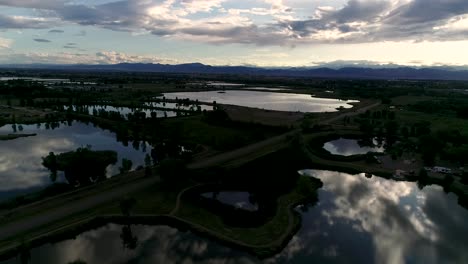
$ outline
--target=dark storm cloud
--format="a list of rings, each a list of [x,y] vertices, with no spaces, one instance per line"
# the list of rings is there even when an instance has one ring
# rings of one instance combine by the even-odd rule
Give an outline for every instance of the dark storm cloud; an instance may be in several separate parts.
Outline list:
[[[433,23],[433,22],[451,18],[452,16],[467,14],[468,12],[468,1],[464,0],[413,0],[413,1],[394,10],[386,19],[386,23],[404,24],[409,23],[413,24],[420,23]]]

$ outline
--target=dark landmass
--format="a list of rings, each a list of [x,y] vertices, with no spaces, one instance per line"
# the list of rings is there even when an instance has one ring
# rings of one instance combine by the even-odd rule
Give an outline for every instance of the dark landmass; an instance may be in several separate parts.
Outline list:
[[[0,135],[0,140],[13,140],[18,138],[27,137],[35,136],[38,134],[33,133],[31,134],[14,134]]]
[[[173,65],[164,64],[124,63],[119,64],[105,65],[59,65],[41,64],[19,65],[2,65],[0,68],[8,69],[34,69],[76,71],[101,71],[170,73],[197,74],[219,74],[248,75],[270,76],[293,77],[323,78],[330,79],[336,78],[343,79],[364,79],[405,80],[468,80],[468,71],[455,68],[438,67],[416,68],[402,66],[393,68],[346,67],[338,69],[326,68],[327,67],[319,68],[298,67],[286,68],[265,68],[242,66],[213,66],[196,63]]]

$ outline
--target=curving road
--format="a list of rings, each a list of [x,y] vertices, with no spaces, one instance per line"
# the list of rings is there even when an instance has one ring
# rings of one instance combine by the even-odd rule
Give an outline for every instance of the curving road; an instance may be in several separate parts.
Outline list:
[[[0,243],[6,240],[68,217],[91,209],[103,204],[117,200],[129,193],[135,192],[159,181],[159,177],[146,178],[140,177],[136,177],[131,180],[121,184],[112,181],[108,184],[109,188],[99,191],[94,188],[88,188],[45,200],[35,204],[19,208],[13,211],[14,221],[9,221],[8,216],[4,215],[0,215]],[[278,136],[228,152],[209,158],[189,164],[188,167],[192,169],[197,169],[220,165],[225,165],[240,160],[250,160],[272,152],[284,146],[287,142],[288,137],[299,131],[295,130]],[[320,124],[328,124],[346,116],[350,116],[357,115],[380,105],[380,102],[360,108],[355,111],[342,114],[320,122]],[[172,215],[176,213],[180,205],[180,199],[184,192],[193,187],[190,187],[180,192],[177,198],[177,203],[171,214]],[[292,223],[293,215],[290,207],[289,214],[289,221],[286,236],[292,227]],[[224,239],[248,246],[253,247],[244,243],[223,237]],[[285,237],[283,236],[276,241],[272,241],[272,245]],[[196,225],[211,233],[207,228]],[[24,215],[24,217],[18,219],[18,215]],[[0,251],[5,250],[0,247]],[[12,245],[7,246],[9,249]]]

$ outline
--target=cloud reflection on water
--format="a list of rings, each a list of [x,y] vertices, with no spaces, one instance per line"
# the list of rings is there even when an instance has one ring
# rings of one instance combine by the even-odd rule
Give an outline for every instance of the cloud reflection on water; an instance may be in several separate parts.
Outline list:
[[[143,164],[145,154],[151,150],[150,144],[146,143],[145,151],[139,150],[135,150],[131,145],[125,146],[121,143],[117,142],[115,136],[112,132],[79,122],[74,122],[70,126],[62,124],[58,128],[52,129],[45,129],[46,125],[23,125],[23,130],[17,133],[38,133],[35,136],[0,142],[0,199],[2,199],[2,192],[42,186],[50,183],[49,176],[49,172],[42,165],[42,157],[47,156],[50,152],[61,153],[73,150],[79,147],[91,145],[93,150],[113,150],[117,152],[119,157],[119,163],[108,168],[108,176],[116,174],[122,158],[126,158],[133,161],[134,168],[139,165]],[[0,133],[14,133],[11,125],[0,127]]]
[[[33,263],[46,263],[53,264],[66,263],[80,258],[90,263],[243,263],[379,263],[388,264],[411,263],[468,263],[468,241],[467,210],[459,206],[454,195],[444,193],[440,187],[430,186],[421,191],[415,183],[401,182],[375,177],[369,179],[364,176],[317,170],[305,170],[303,174],[320,178],[325,184],[319,192],[319,203],[302,213],[302,227],[281,253],[262,261],[245,253],[220,245],[208,239],[165,226],[132,226],[133,234],[138,237],[139,245],[134,251],[124,249],[120,236],[121,226],[111,224],[97,230],[85,232],[73,240],[68,240],[52,245],[45,245],[33,251]]]

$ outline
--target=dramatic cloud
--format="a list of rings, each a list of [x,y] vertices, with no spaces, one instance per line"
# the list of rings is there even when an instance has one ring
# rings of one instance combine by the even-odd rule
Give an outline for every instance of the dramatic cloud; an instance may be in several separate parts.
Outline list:
[[[48,28],[56,23],[56,20],[52,20],[43,18],[28,17],[20,16],[7,16],[0,14],[0,29],[35,29]]]
[[[458,19],[467,19],[468,11],[468,2],[464,0],[452,0],[448,1],[432,0],[348,0],[343,7],[321,6],[308,10],[309,18],[298,13],[304,8],[294,8],[294,1],[272,0],[254,1],[245,5],[250,7],[243,9],[230,8],[234,0],[122,0],[99,4],[79,4],[74,1],[46,0],[47,1],[31,0],[20,1],[12,0],[0,0],[0,5],[27,8],[38,10],[37,14],[42,14],[45,19],[7,16],[0,16],[0,28],[35,28],[52,27],[52,22],[70,23],[86,26],[91,26],[120,31],[152,33],[157,36],[211,43],[235,43],[265,45],[293,45],[312,43],[362,43],[379,41],[424,40],[442,41],[464,39],[468,36],[468,27],[456,27]]]
[[[64,49],[72,49],[73,51],[68,52],[48,53],[40,52],[18,53],[0,54],[0,64],[5,63],[26,64],[32,61],[39,63],[54,64],[68,64],[72,63],[79,64],[105,64],[128,63],[137,63],[141,62],[148,63],[154,63],[175,64],[180,62],[176,60],[152,55],[138,55],[112,51],[101,51],[94,54],[90,54],[78,52],[73,52],[82,50],[73,45],[65,45]],[[67,46],[70,48],[65,48]]]

